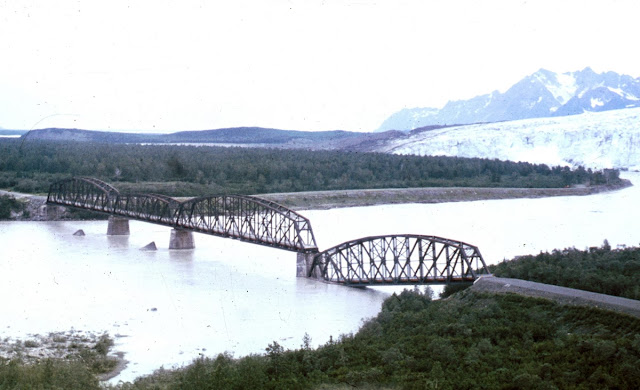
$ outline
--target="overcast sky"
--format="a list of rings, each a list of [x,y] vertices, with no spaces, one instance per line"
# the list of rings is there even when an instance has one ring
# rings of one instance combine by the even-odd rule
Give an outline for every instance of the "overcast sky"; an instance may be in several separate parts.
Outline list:
[[[449,100],[465,99],[498,89],[502,91],[542,67],[557,72],[578,71],[590,65],[597,73],[610,70],[640,78],[640,52],[637,48],[639,1],[488,0],[406,1],[393,0],[289,1],[269,0],[243,1],[136,1],[0,0],[0,128],[27,129],[52,127],[159,132],[243,126],[275,127],[280,129],[373,131],[391,114],[405,107],[441,107]]]

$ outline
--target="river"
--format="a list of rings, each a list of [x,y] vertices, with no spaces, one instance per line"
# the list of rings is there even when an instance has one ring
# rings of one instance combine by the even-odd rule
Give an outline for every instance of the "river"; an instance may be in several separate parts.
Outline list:
[[[115,350],[124,352],[129,364],[112,382],[129,381],[162,366],[166,368],[187,363],[201,354],[210,356],[228,350],[236,356],[262,352],[274,340],[288,348],[300,347],[305,332],[311,336],[313,346],[324,344],[329,338],[356,331],[363,320],[376,315],[390,290],[380,289],[352,289],[295,277],[295,253],[199,234],[195,234],[196,250],[168,251],[170,228],[134,221],[130,223],[131,236],[126,237],[106,236],[106,221],[74,221],[70,222],[0,222],[0,295],[4,300],[0,315],[0,337],[25,338],[29,335],[72,330],[107,332],[116,338]],[[433,204],[411,204],[301,211],[310,219],[321,250],[351,239],[375,235],[398,233],[416,233],[456,239],[478,246],[489,265],[515,256],[568,247],[584,248],[601,245],[606,238],[614,248],[619,245],[635,246],[640,244],[640,185],[617,191],[589,196],[501,200]],[[624,177],[640,184],[640,173],[622,173]],[[157,245],[158,251],[143,251],[139,249],[153,240]],[[77,229],[83,229],[86,236],[73,236]]]

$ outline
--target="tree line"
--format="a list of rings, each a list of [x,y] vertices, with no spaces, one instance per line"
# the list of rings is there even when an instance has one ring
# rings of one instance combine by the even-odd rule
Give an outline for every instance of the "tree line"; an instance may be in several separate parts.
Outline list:
[[[350,189],[463,186],[468,187],[508,187],[555,188],[581,184],[594,185],[607,183],[616,184],[619,180],[618,171],[596,172],[582,168],[572,169],[565,167],[475,158],[431,157],[336,151],[316,151],[257,148],[93,143],[65,142],[8,139],[0,141],[0,187],[25,192],[46,192],[52,182],[71,176],[92,176],[115,184],[119,188],[130,188],[125,183],[136,183],[136,191],[147,191],[176,196],[193,196],[205,193],[232,193],[247,194]]]

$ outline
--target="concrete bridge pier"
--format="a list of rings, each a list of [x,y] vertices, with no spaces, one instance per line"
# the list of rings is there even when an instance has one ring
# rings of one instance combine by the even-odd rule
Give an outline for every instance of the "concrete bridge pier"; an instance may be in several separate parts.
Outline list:
[[[313,261],[317,253],[297,253],[297,270],[296,277],[309,277],[319,279],[321,279],[321,274],[320,276],[318,270],[314,271],[313,275],[309,276],[309,273],[313,265]]]
[[[109,216],[108,223],[107,235],[130,235],[129,224],[129,220],[126,218],[113,216]]]
[[[170,240],[169,249],[194,249],[195,245],[192,232],[187,230],[177,229],[173,228],[171,232]]]

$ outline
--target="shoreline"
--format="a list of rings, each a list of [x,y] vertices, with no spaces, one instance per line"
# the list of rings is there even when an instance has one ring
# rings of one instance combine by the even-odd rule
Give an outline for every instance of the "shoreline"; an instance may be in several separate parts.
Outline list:
[[[26,364],[33,364],[47,359],[66,360],[84,360],[83,351],[91,351],[93,358],[106,362],[112,362],[113,368],[108,371],[95,374],[99,381],[104,382],[116,377],[126,368],[129,363],[125,358],[125,353],[120,351],[113,351],[111,347],[114,339],[103,332],[73,330],[50,332],[46,334],[29,334],[24,337],[5,337],[0,339],[0,359],[12,360],[17,359]],[[105,343],[105,336],[107,341],[102,347],[107,349],[103,354],[96,352],[99,344]]]
[[[437,187],[389,189],[341,190],[287,193],[265,194],[257,195],[295,210],[311,210],[382,205],[388,204],[425,203],[441,203],[528,198],[537,198],[563,196],[583,196],[623,189],[633,185],[629,180],[623,179],[619,185],[563,188],[521,188],[479,187]]]
[[[338,208],[371,206],[393,204],[424,204],[529,198],[533,199],[546,197],[569,196],[584,196],[623,189],[634,185],[628,179],[621,179],[621,183],[614,185],[586,186],[563,188],[512,188],[490,187],[439,187],[339,190],[260,194],[254,195],[278,203],[295,211],[306,210],[324,210]],[[26,202],[26,208],[28,215],[14,213],[11,218],[4,221],[51,221],[80,220],[84,218],[71,218],[65,208],[57,206],[56,211],[52,213],[46,206],[46,196],[20,193],[0,189],[0,196],[7,195]]]

